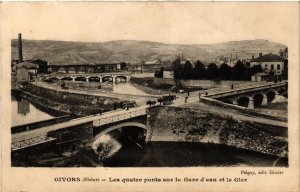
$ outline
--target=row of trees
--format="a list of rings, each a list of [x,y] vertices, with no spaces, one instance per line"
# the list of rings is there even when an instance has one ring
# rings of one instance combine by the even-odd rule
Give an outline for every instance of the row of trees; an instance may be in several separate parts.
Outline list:
[[[259,66],[254,66],[250,68],[246,67],[243,62],[239,61],[237,62],[235,66],[232,67],[226,64],[222,64],[219,68],[215,63],[210,63],[206,68],[204,64],[200,61],[199,60],[196,62],[194,68],[190,61],[186,61],[184,65],[182,65],[180,60],[176,59],[173,63],[174,77],[176,79],[206,79],[213,80],[217,79],[228,80],[250,80],[252,75],[263,71],[263,69]]]

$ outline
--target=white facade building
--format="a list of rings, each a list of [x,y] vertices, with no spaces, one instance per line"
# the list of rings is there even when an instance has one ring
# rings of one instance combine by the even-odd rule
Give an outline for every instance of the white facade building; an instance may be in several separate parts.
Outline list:
[[[278,76],[283,74],[284,66],[284,58],[283,58],[278,55],[277,55],[270,53],[271,54],[262,55],[259,57],[251,60],[250,65],[250,67],[252,67],[256,65],[260,65],[265,72],[267,73],[274,72],[274,75],[278,75]]]

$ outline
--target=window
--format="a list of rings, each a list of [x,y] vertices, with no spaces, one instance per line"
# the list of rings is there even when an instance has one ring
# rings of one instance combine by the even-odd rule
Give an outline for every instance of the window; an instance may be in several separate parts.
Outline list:
[[[280,64],[277,64],[277,69],[280,70]]]
[[[274,70],[274,66],[275,65],[271,64],[271,70]]]

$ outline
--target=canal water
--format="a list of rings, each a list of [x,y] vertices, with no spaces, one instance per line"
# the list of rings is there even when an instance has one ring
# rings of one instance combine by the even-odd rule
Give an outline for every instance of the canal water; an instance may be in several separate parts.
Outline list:
[[[115,150],[114,155],[100,162],[93,150],[83,150],[71,157],[64,157],[53,153],[45,154],[38,156],[22,156],[22,154],[14,154],[12,157],[12,166],[25,166],[34,167],[38,166],[55,167],[59,166],[66,167],[92,167],[96,166],[113,167],[180,167],[201,166],[222,167],[245,166],[266,167],[277,166],[284,167],[288,166],[288,160],[285,158],[280,158],[273,156],[264,154],[222,145],[197,143],[175,142],[152,142],[142,145],[138,145],[127,138],[123,137],[117,138],[118,145],[117,143],[118,150]],[[12,126],[14,126],[52,118],[54,117],[40,110],[26,100],[18,98],[18,99],[12,96]]]
[[[53,116],[47,113],[40,110],[36,107],[26,100],[22,98],[17,97],[13,95],[11,95],[11,118],[11,126],[16,126],[26,124],[49,119],[54,118]]]

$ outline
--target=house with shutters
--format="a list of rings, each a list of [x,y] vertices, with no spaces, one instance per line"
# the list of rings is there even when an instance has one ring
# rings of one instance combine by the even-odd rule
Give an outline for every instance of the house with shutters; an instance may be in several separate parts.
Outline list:
[[[284,71],[284,58],[278,55],[270,53],[268,54],[263,55],[260,52],[259,57],[255,58],[252,59],[250,63],[250,67],[252,67],[256,65],[260,65],[264,71],[265,73],[279,77],[283,75]]]

